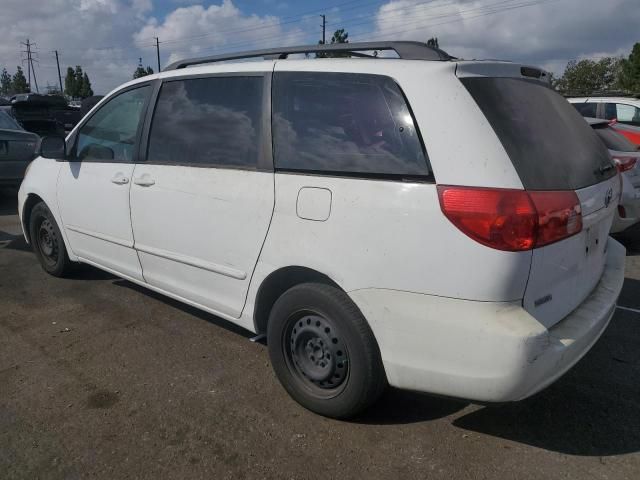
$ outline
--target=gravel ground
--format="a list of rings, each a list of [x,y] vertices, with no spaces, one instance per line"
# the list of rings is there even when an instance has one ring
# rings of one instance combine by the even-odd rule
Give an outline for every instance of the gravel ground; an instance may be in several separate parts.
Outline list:
[[[269,365],[266,346],[249,342],[250,332],[87,266],[73,279],[57,279],[45,274],[20,235],[13,196],[0,197],[0,479],[157,478],[312,478],[599,479],[640,479],[640,312],[618,309],[611,325],[590,353],[570,372],[547,390],[523,402],[489,407],[390,389],[376,406],[351,423],[318,417],[295,404],[279,385]],[[619,237],[628,248],[627,277],[619,305],[640,311],[640,228]]]

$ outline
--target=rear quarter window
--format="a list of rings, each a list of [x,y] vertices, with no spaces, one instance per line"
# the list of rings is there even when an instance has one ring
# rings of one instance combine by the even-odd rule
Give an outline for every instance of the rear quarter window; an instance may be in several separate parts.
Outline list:
[[[511,160],[525,188],[529,190],[577,190],[600,182],[616,174],[607,149],[590,127],[572,105],[555,91],[540,82],[516,78],[469,77],[460,79],[488,120]]]
[[[425,177],[430,176],[430,168],[412,114],[398,85],[390,78],[377,75],[334,73],[279,72],[274,75],[273,100],[274,157],[276,169],[288,171],[372,176]]]

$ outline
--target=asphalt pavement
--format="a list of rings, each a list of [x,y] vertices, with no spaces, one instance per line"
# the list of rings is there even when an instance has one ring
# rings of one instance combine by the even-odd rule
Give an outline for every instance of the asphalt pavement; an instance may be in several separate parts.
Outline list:
[[[475,479],[640,479],[640,227],[618,237],[628,249],[625,286],[615,316],[600,341],[567,375],[538,395],[518,403],[487,406],[390,389],[375,406],[352,422],[329,420],[304,410],[287,396],[271,369],[265,344],[249,342],[250,332],[93,268],[82,268],[73,279],[58,279],[45,274],[22,237],[16,215],[15,192],[0,197],[0,479],[78,479],[82,478],[219,479],[265,478],[284,479],[384,478]]]

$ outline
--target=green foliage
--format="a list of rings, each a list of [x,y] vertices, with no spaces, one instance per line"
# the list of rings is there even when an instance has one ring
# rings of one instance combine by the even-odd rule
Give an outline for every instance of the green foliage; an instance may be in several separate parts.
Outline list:
[[[640,43],[636,43],[633,48],[628,58],[622,60],[622,72],[620,80],[622,88],[633,93],[640,93]]]
[[[72,67],[68,67],[64,83],[65,94],[70,97],[74,98],[78,98],[78,89],[76,80],[75,73]]]
[[[80,89],[80,94],[79,96],[84,99],[85,98],[92,96],[94,92],[93,91],[91,87],[91,83],[89,79],[88,74],[84,72]]]
[[[9,95],[12,91],[12,81],[11,76],[4,67],[0,76],[0,95]]]
[[[146,67],[146,70],[142,65],[142,59],[140,58],[139,64],[134,72],[133,77],[135,79],[150,75],[154,73],[153,69],[149,66]]]
[[[78,65],[75,70],[71,67],[67,67],[67,72],[65,78],[65,94],[72,98],[86,98],[93,95],[93,91],[91,87],[91,83],[87,73],[82,71],[82,67]]]
[[[578,61],[574,60],[569,62],[562,77],[555,81],[555,87],[559,90],[574,95],[588,95],[594,92],[599,92],[615,90],[620,88],[620,80],[622,68],[622,59],[613,57],[605,57],[597,61],[587,59]]]
[[[11,89],[13,94],[24,93],[29,93],[30,89],[25,76],[20,66],[18,66],[16,72],[13,76],[11,84]]]

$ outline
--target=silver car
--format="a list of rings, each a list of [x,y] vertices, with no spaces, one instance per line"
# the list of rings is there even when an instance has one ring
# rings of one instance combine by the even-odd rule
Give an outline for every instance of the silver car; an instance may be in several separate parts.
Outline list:
[[[585,118],[608,149],[615,162],[618,169],[622,174],[622,197],[612,227],[612,233],[619,233],[640,221],[640,147],[632,143],[621,134],[617,132],[609,125],[609,121],[595,118]]]

